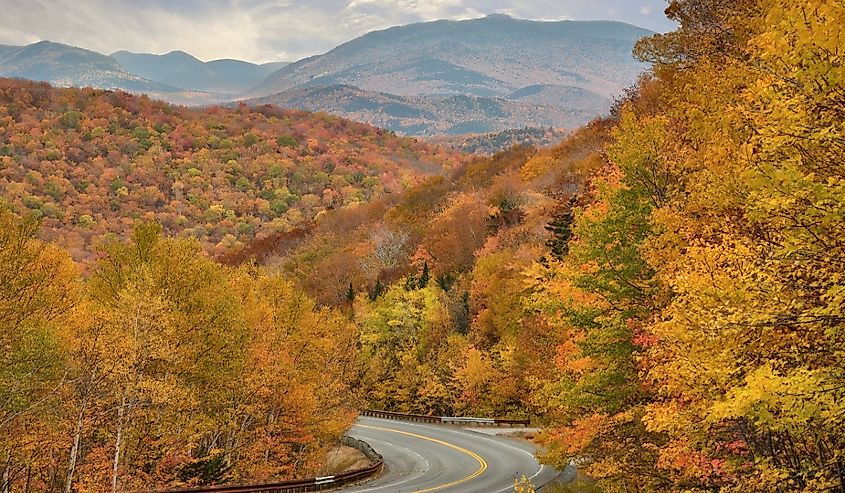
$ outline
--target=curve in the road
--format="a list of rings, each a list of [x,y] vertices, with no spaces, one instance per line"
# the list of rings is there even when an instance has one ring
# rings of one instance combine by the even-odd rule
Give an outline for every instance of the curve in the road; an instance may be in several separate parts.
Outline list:
[[[422,493],[439,492],[466,493],[500,493],[512,491],[514,479],[524,474],[537,485],[544,484],[558,474],[553,468],[539,464],[534,456],[534,448],[529,444],[449,426],[432,425],[362,417],[349,433],[371,444],[385,458],[386,472],[382,477],[366,484],[345,490],[357,493]]]
[[[488,463],[480,456],[472,451],[444,441],[418,434],[387,428],[357,424],[359,428],[371,429],[400,434],[436,443],[451,448],[468,455],[478,461],[479,467],[477,470],[465,477],[454,481],[422,490],[418,490],[414,493],[426,493],[446,489],[464,482],[469,481],[483,473],[488,467]]]

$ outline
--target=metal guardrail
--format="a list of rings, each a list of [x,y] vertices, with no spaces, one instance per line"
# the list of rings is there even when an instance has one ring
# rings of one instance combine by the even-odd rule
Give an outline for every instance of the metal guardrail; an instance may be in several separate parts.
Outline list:
[[[522,426],[526,427],[530,425],[530,420],[526,419],[522,420],[510,419],[498,419],[471,417],[447,416],[436,416],[406,413],[400,413],[381,410],[376,410],[369,409],[361,411],[360,415],[388,419],[432,423],[452,424],[454,425],[463,424],[481,426]]]
[[[381,473],[384,467],[383,457],[379,454],[366,442],[345,435],[340,441],[345,445],[357,448],[373,463],[366,467],[335,475],[271,483],[243,485],[227,485],[168,489],[136,491],[132,493],[296,493],[328,490],[355,483],[371,478]]]
[[[525,419],[521,420],[517,419],[494,419],[495,425],[499,426],[503,425],[514,426],[520,425],[527,428],[530,424],[530,419]]]
[[[360,415],[386,419],[393,419],[416,422],[437,423],[441,423],[441,416],[434,416],[417,414],[390,412],[390,411],[366,409],[360,412]]]
[[[465,424],[488,425],[490,426],[495,425],[495,420],[488,418],[464,417],[441,416],[441,422],[451,424]]]

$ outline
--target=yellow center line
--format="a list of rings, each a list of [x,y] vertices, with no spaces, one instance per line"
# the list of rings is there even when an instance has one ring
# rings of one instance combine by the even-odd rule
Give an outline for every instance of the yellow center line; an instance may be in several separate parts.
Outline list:
[[[473,479],[479,476],[487,469],[488,465],[486,461],[479,455],[469,450],[447,442],[437,439],[409,432],[394,429],[365,425],[357,424],[356,427],[366,428],[371,429],[401,434],[432,442],[451,448],[468,455],[478,461],[480,468],[468,476],[461,479],[426,489],[414,491],[414,493],[427,493],[447,488]]]

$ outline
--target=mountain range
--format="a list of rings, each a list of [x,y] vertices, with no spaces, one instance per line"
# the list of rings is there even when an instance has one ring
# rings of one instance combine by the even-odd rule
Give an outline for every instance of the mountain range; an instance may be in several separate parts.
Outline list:
[[[652,34],[649,30],[618,22],[594,21],[569,21],[549,22],[522,20],[498,14],[478,19],[455,21],[445,20],[407,25],[370,33],[341,45],[322,55],[307,58],[291,64],[274,73],[250,92],[254,96],[264,96],[303,86],[347,84],[370,90],[400,95],[447,95],[460,94],[486,97],[505,96],[525,87],[541,84],[579,87],[607,97],[617,94],[643,70],[644,66],[632,57],[632,48],[637,39]]]
[[[160,55],[119,51],[109,56],[86,49],[49,41],[42,41],[25,46],[0,45],[0,77],[18,78],[48,82],[56,86],[89,87],[107,89],[119,89],[134,93],[142,93],[171,102],[190,105],[204,105],[231,99],[262,81],[266,76],[284,66],[284,62],[256,64],[239,60],[224,59],[204,62],[184,52],[178,51]]]
[[[161,55],[120,51],[108,55],[45,40],[28,46],[0,46],[0,77],[15,77],[49,82],[53,85],[121,89],[180,104],[205,105],[241,100],[251,105],[275,104],[296,109],[328,112],[409,135],[428,136],[497,132],[519,128],[571,128],[609,110],[612,98],[632,83],[646,67],[631,55],[635,41],[652,32],[625,23],[601,21],[568,21],[546,22],[516,19],[499,14],[477,19],[418,23],[372,32],[341,45],[328,52],[291,63],[253,63],[232,59],[204,62],[180,50]]]
[[[544,22],[514,19],[504,15],[492,15],[480,19],[419,23],[373,32],[341,45],[325,54],[304,59],[286,66],[272,74],[248,93],[248,104],[274,104],[311,111],[323,111],[366,122],[405,134],[426,136],[485,133],[525,127],[542,128],[573,128],[609,110],[613,97],[633,82],[646,67],[631,56],[634,42],[652,32],[628,24],[602,21],[572,21]]]

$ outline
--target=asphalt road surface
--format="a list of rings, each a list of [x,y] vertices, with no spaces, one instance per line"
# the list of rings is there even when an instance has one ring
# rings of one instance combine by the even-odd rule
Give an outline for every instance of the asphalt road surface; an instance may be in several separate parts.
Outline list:
[[[465,493],[505,493],[513,490],[514,479],[524,474],[536,486],[543,485],[558,475],[554,468],[540,465],[533,456],[534,448],[529,444],[449,426],[432,425],[366,417],[361,417],[348,434],[354,437],[366,441],[385,458],[386,470],[378,479],[342,491],[362,493],[417,493],[440,492]]]

